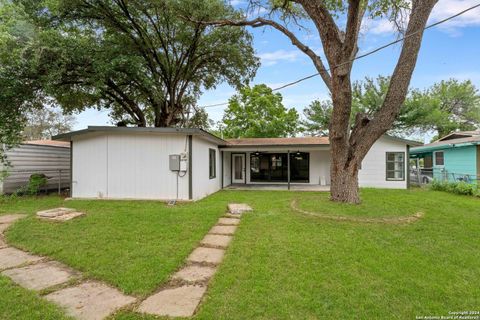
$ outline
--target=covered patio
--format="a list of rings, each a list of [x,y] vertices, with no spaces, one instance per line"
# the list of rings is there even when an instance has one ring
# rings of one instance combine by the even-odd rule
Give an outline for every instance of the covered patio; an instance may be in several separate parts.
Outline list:
[[[301,184],[290,184],[290,186],[283,184],[231,184],[223,189],[230,190],[260,190],[271,191],[280,190],[303,191],[309,191],[326,192],[330,192],[330,186],[327,185],[323,186],[319,185]]]

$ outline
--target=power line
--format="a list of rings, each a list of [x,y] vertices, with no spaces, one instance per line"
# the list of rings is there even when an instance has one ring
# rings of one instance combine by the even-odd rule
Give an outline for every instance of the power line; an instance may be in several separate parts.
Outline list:
[[[468,8],[456,14],[431,24],[425,27],[421,30],[418,30],[405,36],[363,54],[359,55],[352,59],[339,64],[334,66],[333,69],[341,66],[366,57],[380,51],[393,45],[403,41],[410,37],[415,35],[423,31],[434,27],[453,19],[479,7],[480,7],[480,2],[478,4]],[[271,90],[273,91],[278,91],[315,77],[320,75],[320,73],[315,73],[288,83]],[[228,102],[222,102],[224,103],[210,104],[212,105],[201,106],[201,108],[208,108],[221,106],[228,105]],[[321,71],[330,71],[332,68],[326,68]]]

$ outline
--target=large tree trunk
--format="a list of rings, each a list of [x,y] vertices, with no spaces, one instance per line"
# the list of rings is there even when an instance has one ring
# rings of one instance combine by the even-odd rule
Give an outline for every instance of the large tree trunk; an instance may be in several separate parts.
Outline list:
[[[345,163],[336,163],[332,165],[332,169],[335,167],[335,170],[331,170],[332,180],[330,194],[331,192],[331,200],[339,202],[354,203],[356,204],[360,202],[358,183],[358,168],[354,165],[350,165],[345,168]],[[343,167],[343,170],[338,170],[338,167]],[[332,152],[332,160],[335,156]]]

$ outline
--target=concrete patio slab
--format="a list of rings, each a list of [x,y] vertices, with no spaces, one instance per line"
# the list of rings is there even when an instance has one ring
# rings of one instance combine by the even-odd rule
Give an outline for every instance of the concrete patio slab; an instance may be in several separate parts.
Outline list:
[[[61,222],[68,221],[77,217],[85,215],[85,213],[83,212],[78,212],[74,211],[76,212],[67,213],[62,215],[51,217],[45,217],[39,216],[40,219],[52,221],[56,221]]]
[[[64,283],[68,281],[78,274],[58,262],[50,261],[49,262],[39,263],[19,268],[11,269],[2,272],[2,274],[9,277],[16,283],[25,288],[38,291]]]
[[[206,290],[206,287],[198,286],[192,286],[188,285],[176,288],[166,289],[148,298],[142,302],[138,310],[140,312],[161,316],[180,317],[189,317],[193,315],[202,297]]]
[[[231,235],[233,235],[237,227],[238,226],[222,226],[216,225],[210,229],[209,234]]]
[[[222,261],[224,254],[224,250],[220,249],[210,248],[198,247],[193,251],[187,259],[187,260],[191,262],[204,263],[218,264]]]
[[[11,214],[7,215],[1,215],[0,218],[0,224],[11,224],[14,222],[27,216],[26,214]]]
[[[190,282],[202,282],[207,280],[211,278],[216,271],[216,268],[211,267],[194,265],[189,265],[191,266],[187,266],[180,270],[172,276],[173,279],[177,279]]]
[[[237,225],[241,222],[240,221],[239,219],[231,218],[220,218],[218,222],[218,224],[225,225]]]
[[[87,320],[98,320],[103,319],[111,314],[118,309],[132,303],[136,300],[134,297],[127,296],[115,289],[109,287],[102,283],[92,281],[83,283],[77,286],[66,288],[52,293],[45,296],[48,300],[58,304],[64,308],[68,314],[78,319]]]
[[[240,203],[231,203],[233,204],[228,204],[228,211],[233,214],[241,214],[245,212],[252,211],[252,209],[248,204]]]
[[[208,234],[202,239],[201,244],[203,245],[226,248],[229,244],[232,239],[232,236],[224,235],[216,235]]]
[[[38,217],[51,218],[63,215],[77,211],[74,209],[62,207],[58,207],[60,208],[49,209],[49,210],[38,211],[36,214]]]
[[[11,247],[6,247],[8,248],[0,249],[0,270],[6,269],[22,265],[22,264],[35,262],[43,259],[43,257],[37,256],[32,255],[28,253]]]

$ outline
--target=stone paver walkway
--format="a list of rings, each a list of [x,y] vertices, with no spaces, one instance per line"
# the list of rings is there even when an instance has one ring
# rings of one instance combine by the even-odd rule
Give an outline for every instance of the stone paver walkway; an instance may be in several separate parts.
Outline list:
[[[98,281],[83,280],[80,272],[71,269],[61,263],[14,248],[8,246],[4,239],[3,234],[6,229],[17,220],[27,216],[22,214],[0,216],[0,272],[22,287],[42,293],[42,289],[49,292],[44,298],[62,307],[72,317],[84,320],[101,320],[111,315],[119,309],[132,305],[136,302],[136,298],[123,294],[118,290]],[[222,261],[226,250],[239,223],[243,212],[252,210],[249,206],[242,204],[229,205],[230,212],[218,220],[218,222],[201,241],[199,246],[189,255],[185,266],[171,277],[171,281],[161,290],[142,301],[135,310],[142,313],[161,316],[176,317],[186,317],[193,316],[207,289],[208,283]],[[65,221],[77,214],[76,210],[65,208],[58,208],[41,212],[37,215],[43,219]]]
[[[71,269],[56,261],[47,261],[47,258],[34,255],[7,245],[3,237],[3,232],[17,220],[25,217],[26,215],[17,214],[0,216],[0,271],[2,275],[6,276],[19,285],[27,289],[39,291],[51,288],[55,290],[44,297],[64,308],[67,313],[75,318],[85,320],[98,320],[106,318],[117,310],[132,304],[136,301],[135,297],[127,296],[116,289],[112,288],[101,282],[85,281],[75,286],[68,287],[70,281],[81,278],[81,273]],[[71,211],[65,214],[72,214]]]
[[[164,289],[144,300],[139,306],[137,310],[139,312],[158,316],[179,317],[190,317],[194,315],[207,289],[208,283],[210,279],[214,274],[219,264],[222,262],[225,252],[240,221],[242,213],[253,209],[244,204],[237,204],[233,206],[229,206],[229,212],[223,217],[219,219],[217,225],[211,228],[208,234],[201,240],[200,245],[188,256],[186,266],[173,275],[171,280]]]

